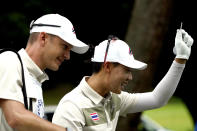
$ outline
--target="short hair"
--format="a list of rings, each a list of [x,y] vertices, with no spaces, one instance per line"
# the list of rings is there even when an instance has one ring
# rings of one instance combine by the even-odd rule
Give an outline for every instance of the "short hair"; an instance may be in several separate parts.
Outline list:
[[[92,73],[97,73],[101,70],[103,63],[104,62],[92,62]],[[112,62],[113,65],[116,66],[120,65],[120,64],[116,62]]]
[[[100,71],[103,64],[103,62],[93,62],[92,65],[92,73],[98,73]]]
[[[29,35],[28,43],[32,43],[31,44],[35,41],[37,40],[39,33],[38,32],[34,32]]]
[[[40,32],[34,32],[29,35],[28,43],[32,43],[31,44],[36,41],[38,37]],[[50,36],[50,39],[54,39],[52,38],[56,36],[55,35],[46,33]]]

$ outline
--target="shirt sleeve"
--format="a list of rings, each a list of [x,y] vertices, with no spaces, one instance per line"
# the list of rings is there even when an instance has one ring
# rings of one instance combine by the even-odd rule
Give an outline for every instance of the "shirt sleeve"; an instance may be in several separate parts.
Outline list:
[[[19,102],[23,103],[23,97],[21,89],[22,85],[21,71],[20,62],[15,54],[11,52],[5,52],[0,55],[0,90],[0,99],[7,99],[19,101]]]
[[[125,109],[124,107],[124,114],[127,113],[133,113],[151,109],[158,108],[166,104],[171,97],[175,91],[179,82],[183,71],[185,66],[185,64],[180,64],[175,61],[174,61],[171,66],[168,72],[167,73],[152,92],[129,94],[129,93],[122,95],[123,102],[122,100],[122,105],[127,105]]]
[[[58,105],[58,106],[53,116],[52,123],[59,125],[63,127],[67,127],[72,130],[75,131],[82,131],[85,124],[85,121],[82,113],[76,105],[69,101],[65,101],[67,102],[64,102]]]

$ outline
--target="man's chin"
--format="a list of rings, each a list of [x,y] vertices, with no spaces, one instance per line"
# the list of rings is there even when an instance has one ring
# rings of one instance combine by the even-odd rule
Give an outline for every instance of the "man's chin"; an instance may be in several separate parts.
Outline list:
[[[116,90],[118,91],[111,91],[116,94],[121,94],[121,90]]]
[[[55,66],[47,69],[54,71],[58,71],[59,70],[59,66]]]

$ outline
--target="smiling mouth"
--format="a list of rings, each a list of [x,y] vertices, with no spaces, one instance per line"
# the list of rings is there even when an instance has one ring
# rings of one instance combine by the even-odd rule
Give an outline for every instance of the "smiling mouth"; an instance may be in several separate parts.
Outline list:
[[[58,64],[61,65],[61,63],[65,60],[63,60],[59,58],[57,58]]]

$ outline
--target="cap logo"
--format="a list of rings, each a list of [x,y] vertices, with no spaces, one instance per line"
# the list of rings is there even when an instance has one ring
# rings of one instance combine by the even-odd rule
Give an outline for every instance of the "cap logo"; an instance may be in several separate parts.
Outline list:
[[[132,55],[133,54],[131,48],[129,46],[129,54]]]
[[[73,26],[72,31],[75,35],[75,31]]]

